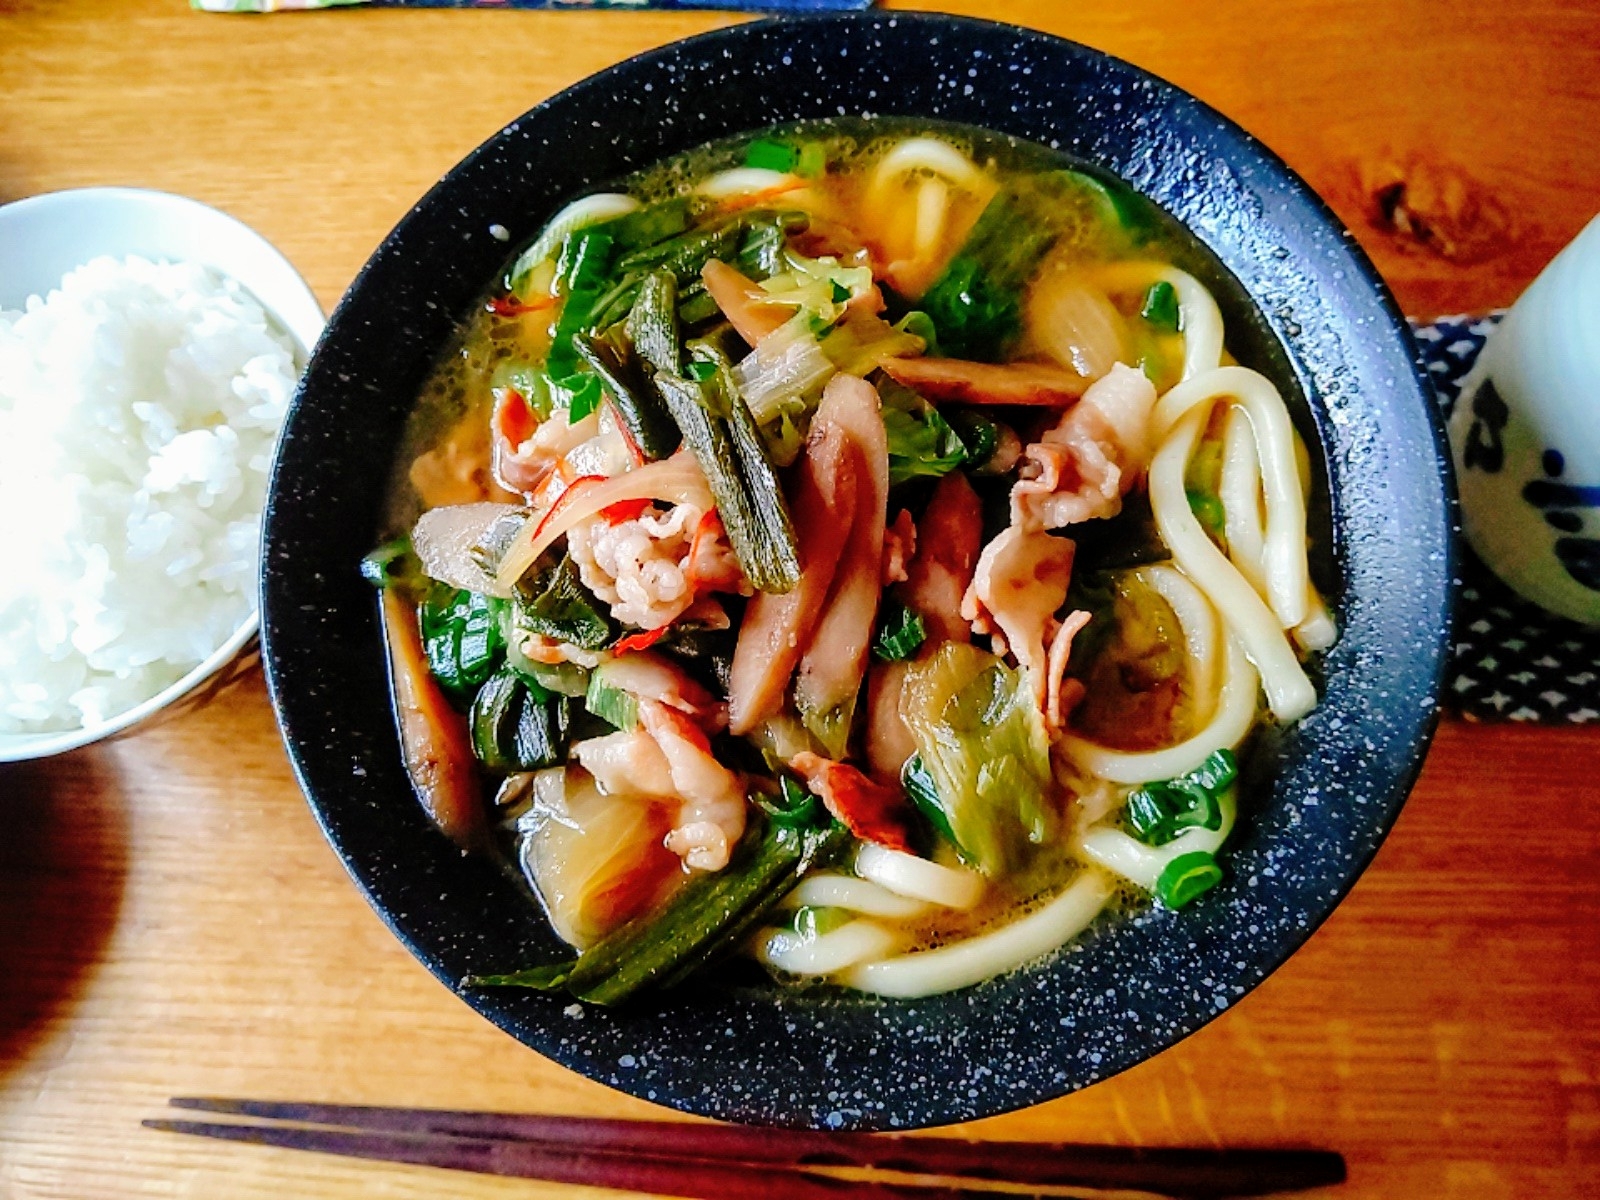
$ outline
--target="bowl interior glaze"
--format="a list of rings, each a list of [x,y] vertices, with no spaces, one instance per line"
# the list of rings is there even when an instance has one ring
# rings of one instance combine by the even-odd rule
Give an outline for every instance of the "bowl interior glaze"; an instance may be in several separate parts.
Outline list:
[[[904,1128],[983,1117],[1057,1096],[1129,1068],[1216,1017],[1289,957],[1349,889],[1391,825],[1417,772],[1432,728],[1450,608],[1452,498],[1438,423],[1397,310],[1369,264],[1328,210],[1278,159],[1232,123],[1177,89],[1105,54],[1034,32],[959,18],[879,13],[747,24],[674,44],[592,77],[512,122],[452,171],[383,242],[335,313],[286,424],[269,501],[264,550],[264,645],[269,680],[292,761],[330,840],[383,918],[440,980],[557,957],[559,946],[517,883],[492,862],[455,853],[413,801],[398,752],[373,601],[355,568],[377,534],[392,461],[407,413],[429,366],[509,253],[572,196],[683,148],[775,123],[853,113],[919,116],[971,124],[1039,142],[1114,172],[1187,224],[1255,300],[1257,329],[1230,332],[1276,344],[1309,404],[1305,432],[1320,444],[1329,480],[1340,641],[1327,657],[1323,705],[1254,758],[1250,811],[1232,846],[1229,879],[1203,902],[1176,913],[1152,907],[1043,964],[952,995],[905,1003],[787,993],[735,973],[623,1011],[583,1009],[561,998],[511,991],[457,992],[483,1015],[539,1052],[608,1085],[686,1111],[752,1123],[855,1129]]]

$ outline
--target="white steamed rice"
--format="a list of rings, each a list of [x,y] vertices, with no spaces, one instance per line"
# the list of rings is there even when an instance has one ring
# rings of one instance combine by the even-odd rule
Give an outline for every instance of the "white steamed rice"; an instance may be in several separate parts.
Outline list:
[[[237,282],[196,264],[100,258],[68,274],[48,298],[30,297],[24,311],[0,314],[0,732],[44,732],[102,723],[154,695],[202,662],[247,619],[255,604],[259,522],[272,446],[300,368],[293,345]]]

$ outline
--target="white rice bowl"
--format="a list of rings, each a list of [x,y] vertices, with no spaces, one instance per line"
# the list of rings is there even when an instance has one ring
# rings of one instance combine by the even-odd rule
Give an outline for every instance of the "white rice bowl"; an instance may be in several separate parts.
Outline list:
[[[5,569],[0,572],[0,733],[43,733],[104,724],[177,682],[233,637],[255,609],[259,524],[274,440],[302,366],[293,342],[239,283],[199,264],[101,257],[69,273],[46,298],[30,297],[24,312],[0,312],[0,546],[5,547]]]

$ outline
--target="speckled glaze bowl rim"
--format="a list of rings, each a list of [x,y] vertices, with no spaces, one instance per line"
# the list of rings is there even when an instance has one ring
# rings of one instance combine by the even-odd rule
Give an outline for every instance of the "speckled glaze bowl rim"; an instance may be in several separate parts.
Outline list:
[[[263,580],[266,673],[295,770],[324,830],[375,909],[419,959],[469,1005],[534,1049],[600,1082],[680,1110],[751,1123],[857,1129],[909,1128],[989,1116],[1060,1096],[1134,1066],[1206,1025],[1282,965],[1331,913],[1376,853],[1416,780],[1437,719],[1453,607],[1455,498],[1444,434],[1402,316],[1371,264],[1324,203],[1259,141],[1177,87],[1094,49],[1014,26],[944,15],[871,12],[750,22],[675,42],[596,74],[530,110],[471,153],[410,212],[369,261],[335,312],[291,414],[270,494]],[[1279,207],[1248,215],[1237,246],[1188,221],[1250,293],[1261,326],[1306,392],[1334,490],[1335,536],[1352,523],[1342,554],[1351,631],[1385,619],[1386,648],[1413,636],[1395,661],[1336,644],[1324,706],[1281,737],[1270,798],[1234,851],[1236,876],[1217,890],[1215,912],[1146,910],[1052,959],[991,983],[922,1002],[805,1002],[769,989],[690,989],[645,1010],[586,1010],[552,996],[459,988],[463,968],[492,970],[480,947],[542,937],[493,905],[487,875],[460,865],[415,812],[387,811],[374,823],[399,759],[392,728],[379,740],[366,725],[339,742],[338,715],[306,697],[340,685],[306,658],[322,644],[295,631],[288,607],[344,592],[322,577],[332,558],[298,565],[292,527],[326,490],[314,479],[305,497],[290,477],[301,464],[294,431],[302,406],[332,411],[358,394],[348,375],[373,333],[370,294],[406,281],[407,259],[428,253],[426,242],[472,241],[492,217],[461,204],[464,188],[496,167],[498,155],[534,163],[541,152],[515,145],[545,127],[553,135],[588,104],[700,72],[759,49],[759,66],[777,71],[764,37],[782,35],[816,50],[832,36],[860,55],[912,31],[935,47],[945,38],[979,58],[1000,46],[1088,88],[1097,72],[1145,94],[1180,146],[1221,146],[1217,180],[1195,186],[1191,207],[1232,190]],[[1415,578],[1426,587],[1413,602],[1385,581],[1406,562],[1391,555],[1402,522],[1372,495],[1338,486],[1376,465],[1395,472],[1428,510],[1405,530],[1427,544]],[[1261,278],[1240,274],[1250,248],[1285,258],[1258,241],[1257,225],[1314,244],[1340,266],[1294,283],[1293,268],[1257,260]],[[1259,289],[1282,276],[1327,330],[1324,346]],[[703,136],[676,135],[670,150],[637,152],[637,165],[715,137],[773,124],[765,112],[725,120]],[[1346,839],[1326,847],[1269,835],[1316,819]],[[1146,989],[1101,968],[1142,950]],[[1298,776],[1338,752],[1356,756],[1308,785]],[[327,451],[315,441],[340,436],[336,423],[307,431],[306,462]],[[435,926],[438,911],[475,910],[478,924]],[[1061,150],[1117,171],[1075,135]],[[370,679],[376,642],[342,664]],[[430,298],[408,317],[431,327],[443,307]],[[1263,878],[1284,910],[1250,906]],[[1160,202],[1167,198],[1128,165],[1122,176]],[[1410,435],[1394,446],[1372,437],[1385,422]],[[554,202],[510,240],[519,242],[554,210]],[[1025,1051],[1009,1040],[1023,1031],[1044,1046]],[[1423,629],[1390,627],[1415,608]],[[566,194],[622,173],[588,174]],[[918,115],[996,126],[935,109]],[[1404,701],[1410,707],[1376,715],[1368,706]],[[749,1052],[723,1043],[743,1035],[759,1043]],[[1369,797],[1353,791],[1370,774],[1379,782]],[[1392,676],[1407,686],[1403,697],[1382,690]],[[1333,702],[1349,665],[1352,693]],[[341,761],[355,762],[356,779],[340,778]],[[1333,363],[1355,377],[1323,379]],[[399,845],[412,868],[386,857]],[[425,856],[411,845],[434,837]],[[421,863],[426,880],[404,878]]]

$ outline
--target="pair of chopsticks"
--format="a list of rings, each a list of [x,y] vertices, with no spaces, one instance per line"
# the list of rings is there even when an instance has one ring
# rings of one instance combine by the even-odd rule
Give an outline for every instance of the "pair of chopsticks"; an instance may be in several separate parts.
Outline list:
[[[148,1128],[249,1143],[498,1175],[711,1200],[935,1200],[1079,1194],[1091,1190],[1190,1198],[1253,1196],[1338,1183],[1346,1178],[1343,1157],[1328,1151],[1152,1149],[793,1131],[682,1123],[204,1098],[173,1098],[171,1107],[282,1124],[157,1119],[142,1122]]]

